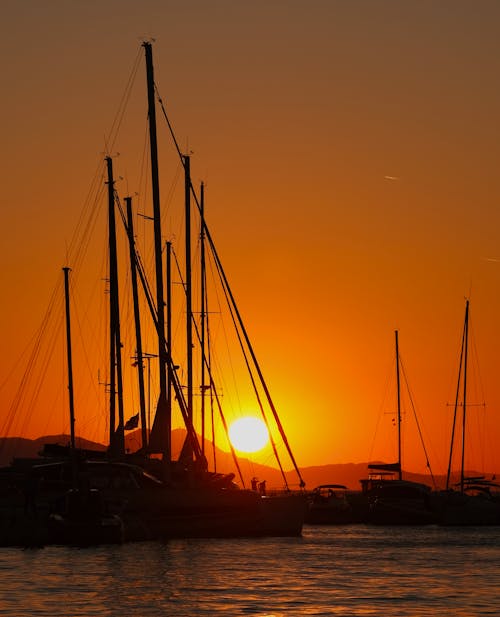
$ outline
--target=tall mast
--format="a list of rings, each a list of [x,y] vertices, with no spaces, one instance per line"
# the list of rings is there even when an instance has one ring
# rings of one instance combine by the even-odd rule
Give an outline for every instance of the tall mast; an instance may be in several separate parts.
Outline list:
[[[206,307],[205,303],[206,299],[205,297],[206,289],[205,285],[206,279],[205,250],[204,212],[204,185],[202,181],[200,189],[200,210],[201,222],[200,245],[201,285],[201,310],[200,314],[201,330],[200,342],[201,352],[201,384],[200,388],[201,400],[201,447],[203,454],[205,450],[205,360],[205,315]]]
[[[166,427],[165,436],[168,444],[167,448],[170,453],[171,449],[172,396],[173,376],[174,369],[172,357],[172,268],[171,262],[172,250],[172,244],[169,240],[166,244],[166,260],[167,282],[166,296],[167,304],[167,318],[166,325],[168,362],[167,371],[166,413]]]
[[[155,432],[155,423],[161,436],[165,432],[167,387],[166,380],[166,368],[167,358],[165,340],[165,314],[163,280],[162,243],[160,199],[158,163],[158,153],[156,124],[155,91],[152,51],[152,47],[150,43],[144,41],[143,46],[145,51],[148,107],[151,167],[154,231],[156,290],[156,299],[158,346],[159,376],[159,384],[160,390],[157,411],[153,428]],[[167,443],[162,438],[162,444],[154,447],[154,451],[162,451],[164,459],[170,461],[171,453]]]
[[[398,336],[398,332],[396,329],[395,334],[396,367],[397,385],[397,419],[398,441],[398,474],[399,480],[402,480],[402,472],[401,449],[401,416],[400,393],[400,368],[399,351]]]
[[[68,385],[70,418],[70,440],[72,452],[75,448],[75,430],[74,397],[73,382],[72,359],[71,334],[70,309],[69,292],[69,277],[70,267],[64,267],[65,301],[66,323],[67,353]]]
[[[187,394],[186,399],[186,416],[189,424],[193,427],[193,347],[192,324],[192,293],[191,260],[191,204],[190,200],[191,192],[190,165],[190,157],[186,155],[182,158],[185,175],[185,286],[186,308],[186,361],[187,379],[186,390]],[[187,435],[182,448],[179,459],[186,464],[192,461],[193,457],[193,450],[191,441],[191,437]]]
[[[463,494],[464,488],[464,474],[465,452],[466,424],[466,414],[467,392],[467,375],[468,353],[468,332],[469,310],[469,299],[466,303],[464,332],[465,336],[464,341],[464,371],[463,394],[463,411],[462,434],[462,443],[461,466],[461,477],[460,481],[461,491]]]
[[[136,342],[136,358],[138,370],[139,399],[140,405],[141,432],[142,448],[146,448],[147,442],[146,406],[145,399],[144,368],[143,361],[142,336],[138,296],[137,270],[132,210],[132,197],[125,197],[127,216],[127,227],[128,235],[132,288]]]
[[[267,400],[286,449],[299,479],[301,488],[305,486],[305,484],[291,449],[289,443],[273,402],[268,388],[263,376],[262,371],[258,362],[233,294],[218,254],[213,240],[206,224],[203,224],[208,242],[214,258],[216,267],[222,280],[223,286],[229,298],[229,303],[233,308],[236,320],[239,326],[256,370]],[[184,162],[184,157],[181,152],[180,148],[171,125],[164,109],[163,111],[177,152],[182,162]],[[194,199],[198,208],[201,207],[193,190]],[[193,442],[195,441],[193,435]]]
[[[450,443],[449,459],[448,464],[446,484],[446,490],[448,490],[450,486],[451,473],[452,469],[453,455],[455,435],[457,416],[462,375],[462,371],[464,367],[464,355],[466,332],[468,326],[467,319],[464,322],[464,327],[462,335],[461,351],[460,354],[458,375],[455,399],[453,419]],[[466,307],[466,318],[468,313],[467,306]]]
[[[110,422],[110,448],[121,456],[125,454],[124,433],[123,388],[122,377],[121,344],[119,309],[117,252],[116,235],[115,202],[113,170],[111,157],[106,157],[108,180],[107,179],[108,189],[109,260],[110,274],[109,278],[110,292]],[[118,426],[115,432],[115,411],[116,397],[118,401]]]
[[[242,335],[251,357],[254,366],[257,372],[259,379],[280,434],[296,473],[299,479],[300,487],[303,488],[305,484],[288,441],[286,434],[282,425],[257,358],[237,305],[215,245],[205,221],[204,220],[203,225],[212,254],[224,288],[229,298],[229,302],[233,309],[235,314],[235,318],[241,330]],[[196,195],[194,197],[196,201]]]
[[[187,357],[187,410],[189,418],[193,420],[193,355],[192,351],[193,347],[192,324],[192,287],[191,264],[191,204],[190,200],[191,192],[190,163],[190,157],[186,155],[184,158],[185,182],[185,249],[186,303],[186,335]]]

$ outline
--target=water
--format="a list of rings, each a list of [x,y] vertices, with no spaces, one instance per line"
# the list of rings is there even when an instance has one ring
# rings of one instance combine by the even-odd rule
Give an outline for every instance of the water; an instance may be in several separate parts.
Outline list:
[[[482,528],[443,528],[439,527],[395,528],[357,525],[341,527],[305,527],[302,538],[284,538],[220,540],[177,540],[166,543],[139,543],[83,549],[52,547],[25,550],[0,548],[0,616],[142,616],[207,616],[211,615],[274,617],[310,615],[443,616],[500,615],[500,527]]]

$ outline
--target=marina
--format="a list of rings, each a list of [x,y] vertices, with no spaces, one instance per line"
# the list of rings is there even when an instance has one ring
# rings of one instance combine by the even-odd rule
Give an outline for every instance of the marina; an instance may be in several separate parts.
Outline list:
[[[497,111],[500,107],[500,5],[493,4],[340,1],[178,2],[42,3],[28,0],[7,7],[2,21],[3,127],[3,212],[0,395],[0,617],[308,616],[477,617],[500,614],[500,481],[498,355],[500,302]]]

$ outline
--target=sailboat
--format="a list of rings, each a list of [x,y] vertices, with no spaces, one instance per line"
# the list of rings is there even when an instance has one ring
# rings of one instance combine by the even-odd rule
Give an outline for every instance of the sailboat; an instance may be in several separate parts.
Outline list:
[[[203,184],[199,200],[192,184],[190,156],[182,154],[172,131],[172,135],[184,172],[185,246],[185,267],[184,280],[186,311],[186,364],[187,384],[183,390],[174,361],[171,334],[171,311],[169,257],[171,248],[167,246],[167,297],[165,302],[163,283],[163,266],[161,216],[159,191],[155,101],[155,85],[151,43],[144,43],[146,67],[152,181],[156,284],[156,308],[152,313],[158,337],[158,351],[160,390],[156,413],[148,442],[144,444],[142,454],[160,454],[161,460],[150,458],[139,462],[163,481],[165,488],[159,499],[156,494],[152,504],[153,518],[147,522],[161,537],[261,535],[300,535],[304,516],[304,497],[302,493],[289,491],[270,496],[246,488],[236,488],[233,474],[222,474],[209,471],[206,457],[195,430],[193,416],[193,363],[192,352],[195,333],[192,294],[191,221],[193,200],[199,213],[202,238],[206,238],[211,249],[235,318],[240,328],[240,334],[247,343],[248,350],[293,464],[303,485],[302,479],[268,391],[209,231],[203,212]],[[172,461],[171,442],[172,402],[174,398],[180,408],[186,431],[186,438],[178,460]],[[116,199],[110,162],[108,158],[108,179],[110,212]],[[202,339],[201,345],[203,374],[208,373],[209,386],[213,387],[213,379]],[[123,444],[123,417],[120,416],[117,432],[119,445]],[[139,266],[140,262],[136,255],[131,268],[137,267],[142,281],[143,275]],[[115,350],[119,350],[119,340],[117,332]],[[225,419],[219,402],[219,410],[225,426]],[[154,308],[154,303],[151,297],[148,302]],[[166,320],[162,309],[166,305]],[[238,462],[235,455],[234,460],[238,468]],[[131,246],[132,259],[135,254]]]
[[[211,249],[235,318],[240,327],[240,335],[245,341],[285,443],[302,485],[304,485],[275,410],[209,231],[203,212],[203,186],[199,200],[192,184],[190,156],[181,153],[174,135],[170,130],[184,173],[185,247],[184,287],[185,291],[186,365],[187,384],[181,385],[173,355],[171,282],[171,244],[167,244],[167,286],[165,298],[162,235],[156,117],[156,93],[151,43],[145,42],[143,46],[145,52],[153,211],[156,299],[150,294],[140,259],[133,242],[131,202],[127,200],[127,230],[130,243],[131,269],[134,280],[137,272],[147,299],[157,335],[159,394],[155,417],[147,441],[145,430],[145,413],[141,403],[141,418],[143,441],[140,453],[127,458],[162,481],[162,490],[150,490],[134,499],[127,496],[127,506],[140,518],[142,527],[153,537],[296,535],[301,533],[304,514],[304,497],[302,493],[288,490],[278,495],[268,496],[252,490],[237,487],[234,481],[235,474],[224,474],[209,471],[207,460],[194,427],[193,410],[194,387],[193,382],[194,311],[192,297],[191,219],[193,200],[199,213],[202,238],[206,239]],[[112,159],[106,157],[110,238],[110,275],[111,355],[110,455],[125,461],[123,403],[121,399],[119,305],[116,282],[117,276],[116,242],[113,217],[118,197],[114,185]],[[172,426],[172,402],[176,400],[186,429],[186,438],[178,460],[172,460],[171,434]],[[208,374],[209,385],[217,398],[207,354],[201,341],[203,375]],[[137,364],[140,371],[142,364],[139,323],[136,307]],[[118,400],[118,423],[115,422],[114,394]],[[218,400],[219,409],[224,424],[222,409]]]
[[[145,56],[154,236],[154,285],[150,285],[141,257],[134,241],[131,198],[125,198],[127,215],[122,207],[115,183],[112,157],[106,156],[109,249],[109,449],[104,453],[81,451],[77,454],[79,468],[90,488],[98,488],[109,514],[119,514],[124,526],[124,540],[212,537],[296,536],[301,534],[306,506],[304,483],[280,421],[236,303],[203,213],[203,188],[199,198],[191,181],[190,156],[182,154],[167,117],[167,122],[184,174],[185,246],[185,271],[182,285],[185,295],[186,369],[187,383],[181,383],[172,341],[171,258],[171,246],[167,243],[167,262],[164,270],[164,255],[156,119],[156,92],[151,43],[143,42]],[[192,350],[197,339],[192,300],[191,257],[191,227],[192,209],[200,214],[200,228],[213,257],[241,340],[246,346],[246,363],[253,366],[253,388],[259,388],[261,410],[267,402],[285,448],[297,473],[299,489],[291,490],[279,460],[284,486],[282,490],[265,494],[245,487],[237,457],[234,455],[235,473],[221,473],[211,469],[195,428],[193,408],[194,387]],[[126,425],[121,351],[123,346],[120,317],[116,212],[118,208],[129,243],[131,281],[133,285],[137,364],[141,404],[137,419],[140,423],[142,444],[136,453],[128,453],[125,446]],[[43,489],[38,496],[47,511],[71,488],[74,448],[56,447],[49,450],[53,458],[38,461],[33,467]],[[141,343],[140,315],[136,295],[142,291],[156,335],[159,389],[158,401],[152,425],[146,424],[143,365],[146,356]],[[222,424],[226,424],[204,341],[200,345],[204,370],[202,392],[209,388],[222,419]],[[186,437],[179,457],[175,461],[172,454],[172,408],[175,403],[182,418]],[[241,487],[235,482],[236,473],[240,475]]]
[[[447,473],[446,490],[440,493],[435,502],[440,524],[448,526],[459,525],[500,525],[500,503],[493,497],[493,491],[499,489],[497,484],[482,477],[465,477],[465,463],[467,428],[467,387],[469,351],[469,299],[466,304],[456,393]],[[455,447],[455,434],[457,426],[459,407],[462,407],[460,473],[460,479],[458,483],[452,486],[451,479],[453,456]],[[459,404],[460,391],[462,391],[462,404]]]
[[[121,543],[123,538],[123,523],[119,516],[108,512],[99,489],[91,486],[88,482],[84,482],[81,472],[81,463],[77,458],[75,439],[75,419],[73,383],[71,331],[69,287],[69,267],[64,267],[64,276],[67,352],[69,405],[70,419],[70,449],[71,487],[66,493],[59,504],[57,510],[49,513],[47,525],[47,543],[86,546],[100,544],[112,544]]]
[[[369,464],[368,468],[372,470],[367,479],[361,479],[362,490],[367,506],[364,514],[367,522],[385,525],[412,525],[429,524],[435,522],[435,514],[432,510],[430,496],[431,488],[425,484],[414,482],[403,478],[401,459],[402,452],[401,429],[400,355],[398,330],[395,330],[395,339],[396,373],[397,397],[397,447],[398,457],[396,462],[385,464],[381,463]]]

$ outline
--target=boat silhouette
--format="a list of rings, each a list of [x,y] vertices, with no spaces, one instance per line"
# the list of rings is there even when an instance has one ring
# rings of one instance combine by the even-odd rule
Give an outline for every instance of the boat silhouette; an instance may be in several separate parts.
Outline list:
[[[91,534],[91,525],[84,526],[101,512],[103,524],[108,524],[107,516],[118,517],[123,524],[123,539],[128,540],[167,538],[257,536],[292,536],[301,534],[305,511],[304,483],[262,373],[204,216],[204,193],[202,184],[199,197],[191,181],[190,156],[182,154],[172,131],[173,142],[184,172],[185,199],[185,268],[182,285],[185,293],[186,383],[181,382],[172,342],[171,243],[163,245],[162,214],[160,205],[159,170],[156,118],[157,88],[154,78],[152,47],[147,41],[142,46],[145,52],[153,212],[155,277],[151,285],[135,242],[131,197],[121,199],[116,188],[112,156],[105,156],[108,214],[109,278],[109,447],[105,453],[79,452],[75,445],[74,414],[70,391],[70,448],[47,447],[45,454],[51,457],[35,462],[31,469],[36,477],[38,524],[42,515],[51,522],[51,534],[41,533],[46,538]],[[273,419],[280,439],[297,473],[299,490],[290,489],[279,458],[283,481],[282,490],[264,493],[246,488],[234,448],[229,444],[234,457],[235,473],[222,474],[210,469],[204,447],[205,420],[203,416],[201,445],[195,428],[194,403],[193,349],[196,342],[201,351],[201,382],[202,408],[205,393],[209,391],[225,429],[227,424],[211,367],[208,341],[206,336],[208,312],[203,302],[199,311],[202,323],[196,324],[193,302],[191,239],[191,220],[197,212],[203,245],[211,251],[240,339],[245,347],[245,362],[252,367],[254,389],[259,391],[259,406],[267,424]],[[140,411],[126,422],[122,366],[121,309],[118,284],[117,219],[121,219],[129,245],[130,267],[134,304],[136,361],[140,396]],[[152,425],[148,427],[146,415],[144,368],[145,355],[141,339],[141,323],[143,319],[137,299],[140,292],[144,295],[157,340],[159,395]],[[187,435],[178,460],[173,460],[171,448],[172,411],[174,404],[179,409]],[[135,453],[126,452],[125,430],[141,427],[141,446]],[[68,334],[68,375],[72,384],[70,338]],[[273,437],[272,449],[278,457],[278,448]],[[206,279],[201,258],[201,282]],[[96,530],[94,542],[104,541]],[[241,486],[234,482],[238,474]],[[270,411],[264,413],[264,402]]]

